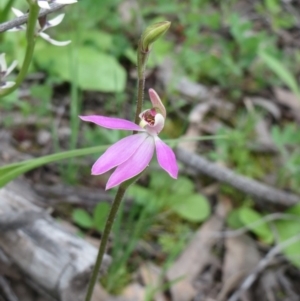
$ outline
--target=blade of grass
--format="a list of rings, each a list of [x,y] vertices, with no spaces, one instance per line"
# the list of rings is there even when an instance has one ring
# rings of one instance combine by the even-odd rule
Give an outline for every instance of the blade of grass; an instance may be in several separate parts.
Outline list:
[[[259,51],[259,56],[266,64],[281,80],[285,85],[287,85],[290,90],[300,98],[300,92],[298,84],[296,79],[292,73],[276,58],[264,51]]]
[[[100,146],[74,150],[67,151],[32,159],[28,160],[10,164],[0,167],[0,187],[2,187],[12,180],[25,173],[33,169],[46,164],[58,161],[65,159],[68,159],[76,157],[81,156],[102,152],[107,149],[111,145],[104,145]],[[224,136],[190,137],[187,139],[183,138],[166,140],[166,143],[171,144],[175,144],[180,141],[187,140],[205,140],[217,138],[228,138]]]
[[[19,163],[14,163],[0,168],[0,187],[2,187],[9,182],[19,176],[33,169],[46,164],[62,160],[91,154],[99,152],[102,152],[110,146],[104,145],[105,146],[100,146],[81,149],[77,150],[73,150],[45,156],[39,158],[23,161]]]
[[[79,12],[79,6],[74,6],[72,16],[73,22],[72,22],[75,26],[73,30],[73,36],[71,46],[70,67],[70,71],[72,75],[71,90],[70,116],[71,135],[70,140],[70,150],[75,150],[78,139],[79,129],[80,120],[78,116],[80,111],[80,99],[78,83],[78,72],[79,74],[78,65],[78,49],[81,29],[80,22],[76,22],[76,20],[80,19]],[[74,158],[71,158],[69,162],[68,166],[66,170],[66,177],[69,182],[74,183],[76,180],[76,178],[78,167],[74,162]]]

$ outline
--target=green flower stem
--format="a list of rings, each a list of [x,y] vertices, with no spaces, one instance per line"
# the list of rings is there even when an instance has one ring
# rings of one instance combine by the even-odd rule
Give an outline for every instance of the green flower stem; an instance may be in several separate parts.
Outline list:
[[[94,287],[98,277],[98,273],[102,262],[106,247],[109,237],[110,232],[116,215],[121,202],[124,196],[126,190],[129,185],[127,183],[129,182],[125,182],[119,186],[117,193],[111,207],[105,226],[102,237],[101,238],[101,242],[96,261],[95,265],[93,269],[91,278],[89,284],[85,301],[90,301],[93,293]]]
[[[27,40],[27,44],[25,56],[21,69],[15,81],[15,85],[10,88],[0,91],[0,98],[9,94],[16,90],[20,85],[23,81],[28,71],[32,58],[34,50],[36,37],[36,21],[37,21],[40,8],[39,7],[35,2],[34,4],[30,4],[28,19],[27,29],[26,34]]]
[[[145,70],[148,57],[150,52],[151,46],[154,42],[164,34],[169,28],[171,24],[168,20],[163,22],[159,22],[149,26],[146,28],[141,37],[138,46],[137,59],[138,81],[138,96],[136,110],[135,119],[135,123],[138,124],[140,119],[139,116],[142,110],[143,102],[144,91],[145,79]]]
[[[142,110],[143,102],[145,79],[145,70],[147,61],[149,54],[150,45],[169,28],[171,22],[163,22],[155,25],[147,29],[146,30],[139,41],[137,59],[138,81],[138,96],[135,117],[135,123],[139,125],[139,116]],[[90,301],[91,299],[95,284],[97,280],[99,270],[101,266],[102,261],[105,251],[111,229],[116,215],[122,199],[125,193],[126,189],[140,177],[141,173],[140,174],[132,178],[121,184],[117,192],[116,196],[114,200],[107,220],[105,226],[103,233],[99,250],[96,261],[89,284],[85,301]],[[134,130],[133,134],[137,133]]]
[[[149,49],[145,52],[142,47],[142,41],[140,40],[138,47],[138,52],[137,56],[138,56],[137,62],[138,78],[138,93],[136,109],[135,118],[135,124],[139,124],[140,119],[139,116],[142,110],[144,93],[145,79],[145,70],[147,61],[149,54]]]

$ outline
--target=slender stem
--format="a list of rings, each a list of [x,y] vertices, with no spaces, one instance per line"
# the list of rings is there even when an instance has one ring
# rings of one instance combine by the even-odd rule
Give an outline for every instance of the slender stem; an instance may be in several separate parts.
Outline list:
[[[145,79],[145,69],[147,61],[149,55],[149,51],[145,52],[142,49],[142,45],[140,40],[138,47],[138,58],[137,62],[138,78],[138,93],[136,109],[135,118],[135,123],[138,124],[140,119],[139,116],[142,110],[143,102],[144,91]]]
[[[73,11],[72,20],[74,24],[74,32],[71,45],[71,64],[70,72],[72,75],[71,92],[70,115],[71,120],[70,122],[71,126],[70,149],[74,150],[76,147],[78,139],[79,127],[79,123],[80,119],[78,117],[80,109],[81,103],[81,96],[80,91],[78,85],[78,76],[79,72],[78,67],[78,52],[79,44],[81,33],[81,26],[78,26],[79,23],[75,21],[80,19],[79,12],[79,6],[75,6]],[[67,171],[67,178],[71,183],[76,181],[76,177],[78,168],[78,165],[74,164],[75,160],[72,157],[68,164]]]
[[[2,97],[11,93],[17,89],[23,81],[28,71],[32,58],[34,50],[36,37],[36,22],[38,17],[39,11],[39,7],[36,3],[30,5],[28,20],[26,35],[27,39],[27,44],[25,56],[21,69],[15,81],[15,85],[10,88],[0,91],[0,97]]]
[[[117,212],[126,190],[128,186],[124,182],[123,184],[119,186],[117,193],[111,207],[108,218],[107,219],[101,240],[101,242],[96,261],[89,284],[85,301],[90,301],[91,299],[95,284],[97,280],[98,276],[99,269],[100,269],[103,258],[108,240],[111,229]]]
[[[9,0],[3,9],[1,13],[0,11],[0,23],[4,22],[6,20],[12,6],[15,0]],[[4,39],[4,35],[0,35],[0,43],[2,43]]]
[[[140,174],[130,179],[120,185],[110,210],[110,212],[106,222],[102,237],[101,242],[96,261],[89,284],[85,301],[90,301],[91,299],[95,284],[97,280],[98,274],[103,258],[111,229],[117,212],[122,199],[128,186],[134,182],[139,178]],[[139,116],[142,110],[143,102],[144,89],[145,79],[145,69],[147,60],[149,55],[149,50],[143,52],[141,40],[138,46],[138,57],[137,61],[138,75],[138,96],[135,117],[135,123],[138,124],[139,122]]]

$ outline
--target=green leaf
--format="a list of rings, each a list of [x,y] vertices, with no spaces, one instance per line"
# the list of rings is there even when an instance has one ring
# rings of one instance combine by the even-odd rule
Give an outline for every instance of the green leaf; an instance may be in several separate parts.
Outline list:
[[[268,11],[273,14],[277,14],[281,12],[281,7],[278,0],[265,0],[265,5]]]
[[[264,221],[263,220],[262,222],[263,216],[254,210],[250,208],[246,207],[243,207],[239,209],[239,215],[241,222],[259,237],[266,243],[270,244],[271,243],[272,243],[274,238],[268,224]],[[258,221],[261,221],[261,223],[258,223]]]
[[[286,212],[288,214],[292,214],[298,216],[300,216],[300,204],[297,204],[289,208]]]
[[[114,57],[103,52],[98,51],[92,47],[82,46],[76,50],[76,62],[74,62],[78,71],[78,85],[81,89],[108,92],[121,92],[125,90],[126,77],[126,73],[124,69]],[[41,68],[46,69],[51,75],[58,76],[62,79],[71,82],[74,76],[71,71],[70,53],[70,49],[66,48],[64,49],[56,47],[51,47],[43,45],[45,46],[36,49],[35,56],[35,60]]]
[[[239,209],[235,209],[230,212],[227,218],[227,222],[228,226],[234,229],[242,228],[244,226],[240,219]]]
[[[300,224],[299,220],[282,220],[280,221],[276,221],[275,224],[279,238],[280,243],[285,241],[297,235],[299,235],[300,231]],[[293,264],[297,267],[300,268],[300,241],[298,241],[293,244],[284,249],[283,249],[282,253],[286,255],[286,256],[290,261]]]
[[[171,209],[184,219],[185,219],[192,222],[200,222],[204,220],[209,216],[210,212],[210,207],[207,199],[202,195],[197,194],[193,194],[187,197],[177,196],[176,196],[172,198],[173,202],[169,202]]]
[[[102,231],[104,228],[107,217],[110,209],[110,205],[109,204],[105,202],[98,203],[93,213],[93,218],[94,222],[93,223],[96,229],[100,231]]]
[[[160,171],[156,171],[151,173],[150,183],[149,186],[153,189],[157,191],[164,190],[162,189],[167,189],[173,184],[174,180],[166,173]]]
[[[81,227],[87,229],[89,229],[93,227],[93,222],[92,218],[88,212],[82,209],[75,209],[72,213],[72,218],[74,222],[75,223]]]
[[[266,52],[262,50],[259,52],[259,56],[275,74],[282,80],[284,84],[288,86],[291,91],[299,97],[300,97],[300,92],[298,84],[295,78],[291,72],[276,58],[272,56]]]
[[[191,180],[186,177],[180,176],[176,181],[172,180],[172,190],[175,194],[186,195],[190,195],[194,190],[194,184]]]
[[[108,33],[103,31],[99,31],[99,29],[95,30],[92,29],[85,32],[86,33],[79,38],[81,38],[81,42],[86,45],[92,45],[96,47],[99,50],[105,51],[112,50],[113,46],[113,35],[109,34]]]
[[[96,146],[98,147],[93,147],[75,150],[68,151],[41,157],[7,165],[0,168],[0,187],[2,187],[12,180],[25,173],[33,169],[43,165],[65,159],[73,158],[74,157],[87,155],[95,153],[100,153],[104,151],[109,146]]]
[[[137,202],[138,204],[142,205],[146,205],[151,199],[152,195],[149,189],[146,188],[138,185],[132,185],[128,187],[127,193],[129,197],[133,197]]]

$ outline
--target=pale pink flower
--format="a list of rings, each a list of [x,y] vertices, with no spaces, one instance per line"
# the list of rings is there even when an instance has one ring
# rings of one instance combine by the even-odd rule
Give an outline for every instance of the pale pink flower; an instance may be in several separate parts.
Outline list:
[[[37,2],[39,6],[40,7],[44,9],[50,9],[50,7],[49,3],[64,4],[69,5],[67,4],[72,4],[77,2],[77,0],[37,0]]]
[[[56,17],[50,20],[47,20],[47,16],[43,17],[42,17],[38,19],[40,27],[37,31],[36,34],[41,37],[45,40],[56,46],[63,46],[67,45],[72,42],[70,40],[66,41],[59,41],[52,39],[47,33],[43,32],[49,28],[59,25],[62,21],[65,15],[66,14],[61,14]],[[19,31],[26,30],[26,25],[20,25],[22,26],[15,27],[9,30],[10,31]],[[13,13],[18,17],[22,16],[25,14],[23,12],[15,8],[12,8]]]
[[[149,93],[153,108],[143,111],[140,115],[141,121],[139,125],[127,120],[102,116],[93,115],[89,116],[80,116],[81,120],[91,122],[104,128],[135,131],[139,133],[125,137],[108,148],[104,154],[95,162],[92,168],[92,175],[100,175],[116,167],[116,169],[110,177],[106,185],[106,190],[118,185],[125,181],[134,177],[142,172],[149,164],[153,156],[155,149],[159,165],[172,177],[176,179],[178,174],[178,167],[176,161],[175,155],[171,148],[160,139],[158,135],[163,128],[166,115],[166,110],[156,92],[150,88]]]

